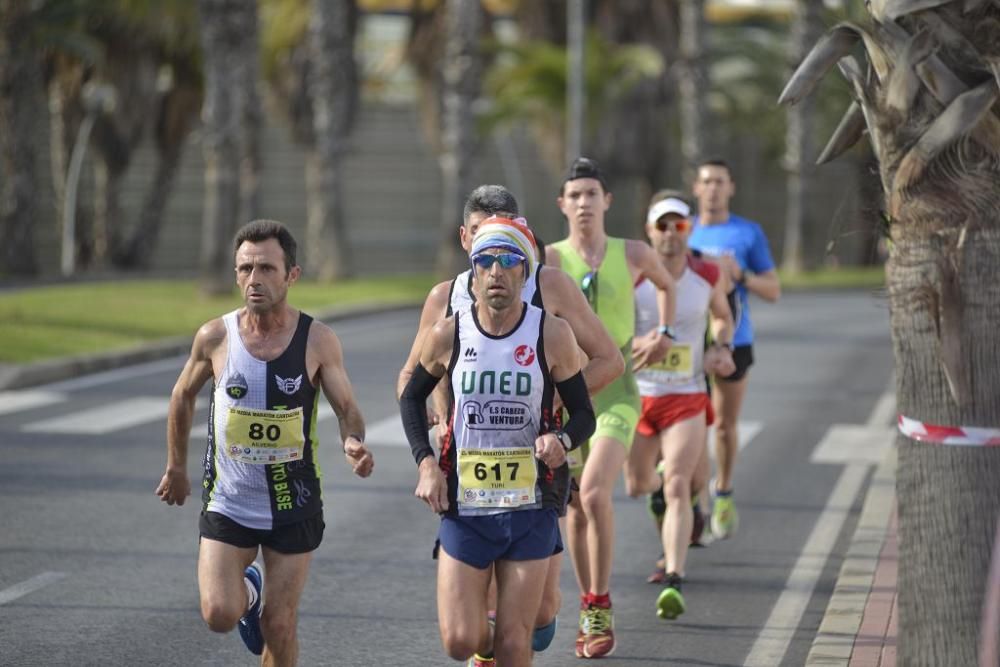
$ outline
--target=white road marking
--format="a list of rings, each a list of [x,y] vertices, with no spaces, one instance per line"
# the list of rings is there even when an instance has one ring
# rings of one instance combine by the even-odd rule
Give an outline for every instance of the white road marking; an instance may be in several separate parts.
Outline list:
[[[772,667],[781,663],[800,622],[828,556],[832,550],[854,502],[868,473],[868,463],[851,463],[844,468],[837,483],[801,552],[779,598],[773,608],[744,663],[745,667]]]
[[[21,432],[52,433],[104,434],[114,431],[127,428],[166,417],[169,404],[165,397],[136,397],[107,405],[103,405],[90,409],[67,414],[62,416],[30,423],[21,427]]]
[[[867,476],[870,464],[880,463],[895,434],[888,425],[895,407],[895,398],[889,389],[877,402],[864,426],[839,424],[833,424],[813,452],[811,460],[817,462],[846,464],[793,569],[789,576],[781,593],[744,663],[746,667],[768,667],[780,664],[797,629],[819,578],[854,502]]]
[[[179,372],[184,363],[185,357],[177,356],[170,358],[96,373],[54,383],[44,386],[45,389],[55,391],[74,391],[112,383],[136,377],[151,375],[173,369]]]
[[[53,404],[66,400],[65,394],[58,392],[39,390],[29,390],[25,391],[8,391],[0,392],[0,415],[22,411]]]
[[[6,604],[22,597],[51,584],[67,576],[66,573],[58,572],[44,572],[32,578],[0,591],[0,605]]]

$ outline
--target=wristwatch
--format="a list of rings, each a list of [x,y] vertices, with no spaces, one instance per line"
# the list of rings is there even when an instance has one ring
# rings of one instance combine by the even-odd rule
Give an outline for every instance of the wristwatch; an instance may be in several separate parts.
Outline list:
[[[554,433],[559,440],[563,447],[566,452],[570,451],[572,447],[572,443],[571,439],[569,435],[563,431],[559,430]]]
[[[662,325],[657,328],[657,333],[661,334],[666,336],[672,340],[676,340],[676,335],[674,329],[669,325]]]

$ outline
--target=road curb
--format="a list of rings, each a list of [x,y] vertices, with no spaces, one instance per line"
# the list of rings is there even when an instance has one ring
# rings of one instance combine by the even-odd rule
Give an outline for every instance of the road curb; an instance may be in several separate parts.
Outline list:
[[[806,667],[848,667],[862,623],[867,603],[872,592],[880,556],[887,537],[895,497],[896,449],[893,445],[876,470],[867,494],[855,533],[852,539],[824,616],[805,663]]]
[[[26,388],[88,374],[184,354],[190,350],[193,336],[178,336],[147,343],[131,348],[94,354],[78,355],[27,364],[0,364],[0,391]],[[367,303],[362,305],[329,308],[311,313],[316,319],[328,323],[351,318],[418,307],[422,304],[417,301]]]

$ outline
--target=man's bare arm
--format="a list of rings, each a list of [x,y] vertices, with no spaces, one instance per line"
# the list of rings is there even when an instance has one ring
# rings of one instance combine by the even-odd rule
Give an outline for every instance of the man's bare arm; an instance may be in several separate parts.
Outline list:
[[[773,303],[779,300],[781,293],[780,281],[776,271],[772,269],[768,271],[756,274],[747,272],[742,273],[743,284],[749,291],[766,300]]]
[[[167,420],[167,459],[166,470],[156,491],[157,495],[170,505],[182,505],[190,491],[190,485],[187,475],[188,444],[198,393],[213,374],[211,355],[225,339],[226,333],[225,326],[220,318],[204,324],[195,335],[191,352],[176,382],[171,394]]]
[[[361,477],[367,477],[371,472],[374,464],[372,455],[364,445],[365,433],[365,424],[363,415],[356,401],[352,387],[344,365],[342,347],[335,333],[325,324],[314,321],[310,328],[309,345],[319,364],[317,371],[319,385],[338,418],[344,453],[355,474]]]
[[[540,282],[545,310],[565,320],[571,329],[577,343],[589,359],[583,371],[588,390],[593,395],[620,376],[625,370],[624,359],[604,325],[590,307],[580,289],[567,273],[548,264],[540,268]]]
[[[419,359],[424,338],[433,325],[444,317],[447,310],[452,281],[444,281],[434,286],[429,293],[424,304],[415,337],[408,356],[398,375],[396,391],[397,400],[409,380],[413,370]]]

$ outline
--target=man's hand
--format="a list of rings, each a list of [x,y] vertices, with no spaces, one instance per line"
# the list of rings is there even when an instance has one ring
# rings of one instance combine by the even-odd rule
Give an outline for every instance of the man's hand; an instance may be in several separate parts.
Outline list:
[[[728,255],[725,255],[714,258],[723,271],[729,278],[732,284],[737,283],[743,276],[743,271],[738,262],[734,257]]]
[[[633,370],[637,371],[665,359],[673,341],[666,335],[654,331],[634,341],[633,348]]]
[[[191,488],[186,471],[182,469],[174,469],[168,468],[162,478],[156,490],[156,494],[161,500],[169,505],[183,505],[186,499],[190,494]]]
[[[344,451],[346,460],[352,467],[354,474],[362,478],[366,478],[371,474],[374,464],[374,460],[370,451],[366,448],[364,444],[353,436],[349,436],[344,443]]]
[[[566,451],[560,439],[554,433],[547,433],[538,437],[535,442],[535,456],[553,470],[558,468],[564,464],[566,460]]]
[[[418,469],[419,479],[414,495],[427,503],[435,513],[441,514],[449,509],[447,482],[434,456],[427,456],[421,462]]]
[[[714,344],[705,351],[704,366],[705,370],[708,374],[723,377],[727,377],[733,374],[736,369],[735,363],[732,358],[732,354],[728,348]]]

